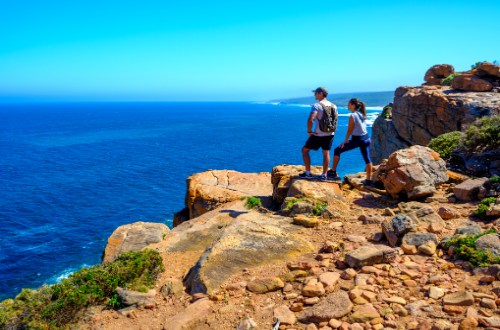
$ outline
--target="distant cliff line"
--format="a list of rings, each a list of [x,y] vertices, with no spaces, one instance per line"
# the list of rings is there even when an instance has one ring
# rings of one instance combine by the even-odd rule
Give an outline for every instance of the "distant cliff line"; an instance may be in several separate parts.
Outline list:
[[[394,91],[384,91],[380,92],[363,92],[341,93],[330,94],[328,99],[333,102],[339,106],[346,107],[348,102],[352,98],[357,98],[363,101],[366,105],[370,107],[379,106],[384,106],[388,104],[393,101],[394,95]],[[269,101],[270,103],[293,104],[313,104],[315,101],[312,95],[309,97],[305,97],[285,99],[273,100]]]

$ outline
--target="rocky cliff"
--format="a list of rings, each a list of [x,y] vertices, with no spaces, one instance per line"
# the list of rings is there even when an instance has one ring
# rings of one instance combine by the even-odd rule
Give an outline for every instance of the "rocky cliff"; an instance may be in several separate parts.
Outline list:
[[[463,73],[454,73],[453,67],[446,65],[432,67],[425,75],[426,82],[423,86],[412,87],[406,86],[398,88],[395,92],[392,113],[392,119],[377,118],[373,126],[372,145],[371,149],[374,163],[378,164],[393,152],[411,145],[427,145],[431,139],[448,132],[457,131],[463,131],[478,118],[500,114],[500,95],[498,85],[500,77],[500,66],[489,63],[483,63],[479,68]],[[441,85],[444,78],[450,77],[451,73],[455,75],[451,82],[451,87]]]

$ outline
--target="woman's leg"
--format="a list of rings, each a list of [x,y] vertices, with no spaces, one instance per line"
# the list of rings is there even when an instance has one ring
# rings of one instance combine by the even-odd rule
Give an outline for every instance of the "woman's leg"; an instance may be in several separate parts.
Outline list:
[[[340,154],[351,150],[356,148],[360,146],[360,140],[350,140],[345,144],[344,144],[343,148],[338,147],[334,149],[334,160],[332,168],[333,171],[336,171],[338,164],[340,160]]]
[[[373,169],[372,162],[370,155],[370,149],[371,141],[372,140],[368,139],[363,141],[362,142],[360,146],[360,150],[366,165],[366,179],[371,181],[372,167]]]

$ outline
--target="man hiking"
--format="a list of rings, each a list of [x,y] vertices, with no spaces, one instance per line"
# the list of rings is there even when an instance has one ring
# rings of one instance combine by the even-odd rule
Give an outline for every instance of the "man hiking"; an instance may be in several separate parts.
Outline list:
[[[313,105],[307,123],[307,132],[309,137],[302,149],[302,153],[305,166],[305,171],[298,176],[301,178],[312,178],[311,169],[311,161],[309,151],[314,150],[322,149],[323,157],[323,171],[320,180],[325,182],[327,179],[327,173],[330,161],[330,151],[337,126],[337,121],[338,117],[337,108],[334,104],[327,100],[328,90],[324,87],[318,87],[317,89],[313,90],[315,98],[318,102]],[[315,127],[313,131],[313,125],[315,122]]]

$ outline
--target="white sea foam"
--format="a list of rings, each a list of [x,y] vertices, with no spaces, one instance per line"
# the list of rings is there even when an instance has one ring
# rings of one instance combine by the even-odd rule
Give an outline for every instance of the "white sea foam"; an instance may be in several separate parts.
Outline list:
[[[79,267],[74,267],[68,268],[57,274],[49,278],[47,281],[48,284],[52,284],[61,282],[62,280],[67,278],[72,274],[77,271],[83,268],[87,268],[92,266],[88,264],[83,264]]]

